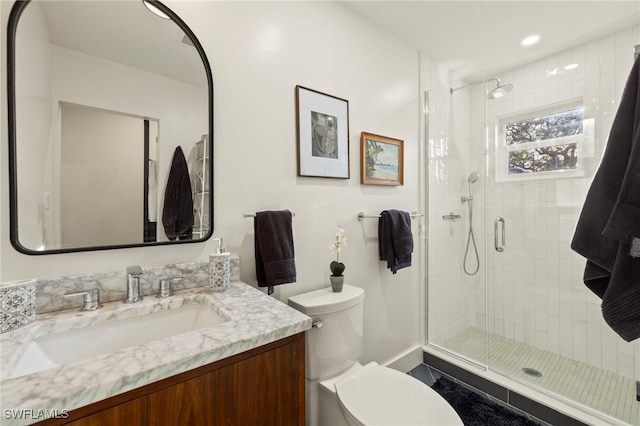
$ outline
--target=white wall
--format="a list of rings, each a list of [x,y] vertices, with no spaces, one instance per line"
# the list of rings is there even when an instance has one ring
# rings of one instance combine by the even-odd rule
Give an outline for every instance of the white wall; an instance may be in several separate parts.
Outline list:
[[[144,122],[141,118],[70,104],[61,104],[62,147],[61,152],[61,179],[62,243],[67,247],[137,243],[143,241],[144,234],[142,226],[144,209],[143,204],[144,160]]]
[[[338,3],[312,2],[200,2],[174,1],[167,3],[192,29],[204,47],[213,70],[215,114],[214,145],[215,183],[214,219],[215,235],[225,238],[227,249],[241,256],[241,278],[255,284],[252,222],[241,214],[270,209],[289,209],[295,212],[294,233],[296,253],[297,283],[277,287],[275,296],[284,302],[289,296],[328,285],[328,265],[332,258],[328,248],[337,225],[346,228],[349,245],[340,256],[346,264],[346,282],[366,290],[364,362],[375,360],[384,362],[421,343],[419,317],[421,285],[419,278],[420,244],[414,255],[414,266],[392,275],[377,258],[377,220],[357,221],[357,211],[373,214],[389,208],[419,210],[419,158],[418,53],[355,15]],[[297,84],[349,100],[351,178],[347,180],[296,177],[295,88]],[[123,269],[130,264],[148,265],[206,259],[213,250],[213,242],[164,247],[156,247],[33,257],[21,255],[10,247],[8,239],[8,204],[6,175],[0,177],[2,190],[1,265],[0,280]],[[405,140],[405,185],[400,187],[363,186],[359,182],[359,137],[362,130]],[[0,2],[4,31],[10,2]],[[2,131],[2,165],[6,165],[6,131]],[[413,231],[418,239],[419,220],[415,220]]]

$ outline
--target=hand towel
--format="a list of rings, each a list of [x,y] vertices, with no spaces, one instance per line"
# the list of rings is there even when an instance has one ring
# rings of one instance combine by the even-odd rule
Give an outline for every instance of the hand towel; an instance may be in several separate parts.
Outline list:
[[[180,145],[175,149],[165,191],[162,219],[165,232],[169,240],[187,240],[192,238],[192,234],[194,222],[193,208],[192,189],[186,160]]]
[[[257,212],[254,221],[255,256],[257,281],[260,287],[268,287],[268,294],[273,294],[273,286],[288,283],[296,282],[296,273],[291,212],[287,210],[282,211],[269,211]]]
[[[400,269],[411,266],[411,254],[413,251],[413,237],[411,229],[411,217],[408,212],[396,210],[386,210],[381,213],[378,225],[379,241],[379,257],[381,261],[387,261],[387,267],[394,274]]]
[[[626,84],[609,136],[603,158],[589,190],[571,244],[572,249],[587,259],[583,279],[586,286],[602,299],[602,314],[608,325],[625,340],[630,341],[640,337],[640,258],[636,257],[637,240],[640,236],[640,56],[636,60]]]

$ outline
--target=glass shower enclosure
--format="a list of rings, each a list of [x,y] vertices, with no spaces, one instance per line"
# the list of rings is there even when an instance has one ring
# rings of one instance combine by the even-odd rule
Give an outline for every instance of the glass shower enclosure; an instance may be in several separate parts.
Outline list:
[[[427,173],[428,201],[427,314],[427,346],[436,347],[482,370],[496,373],[611,422],[640,425],[636,388],[640,358],[637,342],[627,343],[610,329],[601,316],[600,300],[582,282],[585,260],[569,248],[573,233],[591,182],[599,164],[626,80],[633,63],[633,49],[640,39],[640,25],[634,25],[592,41],[509,70],[492,71],[429,89],[427,96]],[[510,85],[500,97],[487,96],[494,88]]]

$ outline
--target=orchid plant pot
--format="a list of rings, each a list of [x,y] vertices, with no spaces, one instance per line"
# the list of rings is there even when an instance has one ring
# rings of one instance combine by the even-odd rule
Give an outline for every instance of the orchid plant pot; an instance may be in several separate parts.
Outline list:
[[[344,275],[337,276],[331,275],[330,274],[330,279],[332,290],[332,291],[337,293],[342,292],[344,283]]]
[[[344,230],[339,226],[335,235],[335,242],[329,247],[336,255],[336,260],[330,263],[329,268],[331,272],[330,279],[332,291],[337,293],[342,292],[344,283],[344,277],[343,273],[346,267],[345,264],[339,261],[339,254],[346,244],[346,235]]]

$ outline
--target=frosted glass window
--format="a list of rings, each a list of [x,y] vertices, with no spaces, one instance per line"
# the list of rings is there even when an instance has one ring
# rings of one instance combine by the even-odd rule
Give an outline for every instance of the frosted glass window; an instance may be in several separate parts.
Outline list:
[[[584,108],[574,103],[572,105],[556,106],[555,110],[550,108],[540,109],[501,119],[499,138],[501,142],[497,147],[499,154],[497,159],[503,166],[497,169],[496,180],[530,178],[541,178],[546,175],[550,176],[559,176],[561,171],[564,176],[569,171],[576,171],[580,170],[579,156],[585,131]]]
[[[583,113],[584,109],[581,107],[566,111],[560,112],[540,117],[507,123],[505,132],[507,145],[519,144],[564,137],[581,134],[583,130]]]
[[[530,172],[541,172],[561,170],[571,170],[577,168],[577,143],[563,145],[549,146],[526,150],[514,151],[509,152],[509,174],[525,173]]]

